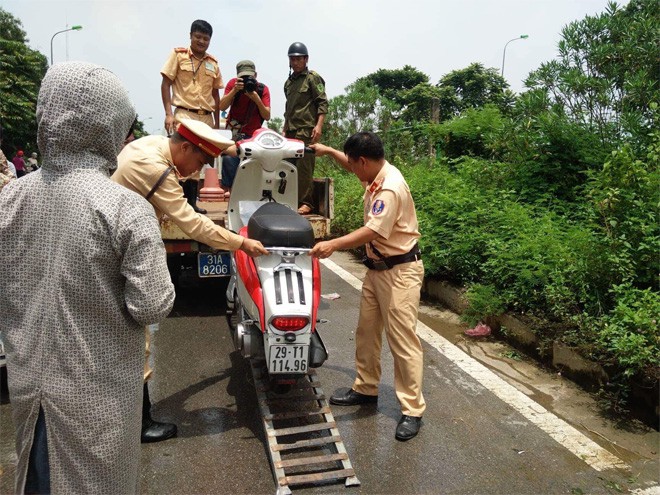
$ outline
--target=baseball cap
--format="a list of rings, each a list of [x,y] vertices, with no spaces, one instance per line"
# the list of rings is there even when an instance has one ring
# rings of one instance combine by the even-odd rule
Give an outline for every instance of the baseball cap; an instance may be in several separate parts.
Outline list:
[[[177,130],[180,135],[200,148],[205,152],[213,157],[219,156],[221,152],[234,144],[234,141],[225,137],[216,130],[202,122],[189,119],[183,119],[180,124]]]
[[[250,76],[256,76],[256,71],[254,62],[247,60],[243,60],[238,63],[236,67],[237,71],[237,77]]]

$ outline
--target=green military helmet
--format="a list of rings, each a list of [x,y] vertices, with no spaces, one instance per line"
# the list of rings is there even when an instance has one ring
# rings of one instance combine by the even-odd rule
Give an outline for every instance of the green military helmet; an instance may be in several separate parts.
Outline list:
[[[308,56],[308,50],[305,44],[299,42],[295,42],[290,45],[288,52],[288,57],[297,56]]]

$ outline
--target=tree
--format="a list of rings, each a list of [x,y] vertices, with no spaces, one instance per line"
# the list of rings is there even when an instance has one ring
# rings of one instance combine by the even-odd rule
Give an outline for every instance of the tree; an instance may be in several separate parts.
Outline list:
[[[275,131],[275,132],[280,133],[282,132],[283,124],[283,119],[280,117],[272,117],[267,123],[268,128]]]
[[[450,72],[441,78],[437,86],[440,91],[439,97],[440,117],[443,122],[459,115],[467,109],[483,107],[487,104],[496,105],[504,115],[511,108],[515,100],[514,94],[509,90],[509,86],[505,79],[493,68],[486,69],[481,63],[474,63],[465,68]]]
[[[386,69],[380,69],[376,72],[359,79],[371,84],[378,89],[379,94],[397,103],[400,107],[404,107],[407,103],[405,95],[407,91],[411,90],[420,84],[429,83],[429,77],[417,69],[406,64],[402,69],[396,69],[392,70]]]
[[[604,13],[571,23],[562,30],[562,39],[559,44],[559,55],[557,59],[541,65],[539,69],[531,73],[525,83],[527,87],[547,93],[553,103],[574,120],[597,132],[602,142],[617,141],[632,136],[643,141],[648,141],[649,132],[660,124],[658,108],[650,104],[660,102],[660,62],[657,43],[660,38],[660,3],[655,0],[632,0],[622,10],[612,1]]]
[[[12,155],[17,149],[36,150],[36,135],[37,131],[36,116],[36,104],[41,81],[47,70],[48,66],[47,58],[39,52],[31,49],[27,46],[28,39],[22,28],[22,23],[11,14],[0,8],[0,113],[4,130],[3,135],[3,144],[6,148],[7,154]]]

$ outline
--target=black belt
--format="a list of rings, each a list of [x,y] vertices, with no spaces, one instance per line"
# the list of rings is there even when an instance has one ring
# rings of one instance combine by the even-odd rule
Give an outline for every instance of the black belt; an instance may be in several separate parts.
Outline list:
[[[180,106],[176,106],[176,108],[182,109],[190,112],[195,113],[199,115],[207,115],[212,113],[213,112],[201,109],[192,109]]]
[[[421,252],[416,244],[411,251],[405,254],[386,257],[381,257],[381,259],[375,260],[371,258],[365,257],[362,261],[367,268],[375,270],[387,270],[397,265],[421,260]]]

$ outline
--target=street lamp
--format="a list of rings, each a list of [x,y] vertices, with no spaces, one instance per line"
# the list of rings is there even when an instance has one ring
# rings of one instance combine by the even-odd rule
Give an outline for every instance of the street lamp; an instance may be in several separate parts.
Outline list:
[[[80,25],[75,25],[70,28],[63,30],[57,32],[52,36],[50,46],[51,55],[50,59],[51,63],[51,67],[53,64],[53,39],[59,34],[69,31],[77,31],[82,29],[83,27]]]
[[[505,61],[506,49],[509,43],[521,39],[526,39],[530,36],[523,34],[516,38],[514,38],[510,40],[505,44],[503,52],[503,56],[501,72],[501,76],[503,77],[504,65]]]

